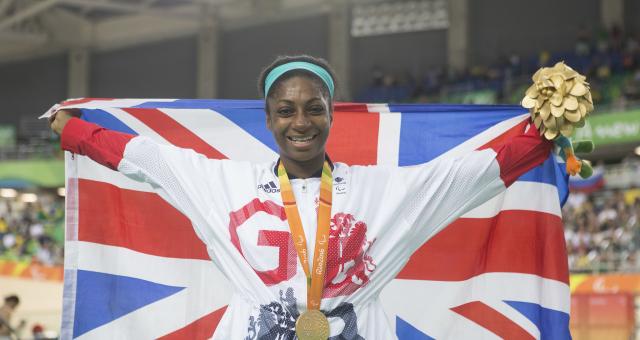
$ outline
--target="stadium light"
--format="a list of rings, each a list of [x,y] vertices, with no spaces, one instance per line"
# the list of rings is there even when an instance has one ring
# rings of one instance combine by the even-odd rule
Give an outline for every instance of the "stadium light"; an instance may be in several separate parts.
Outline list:
[[[59,187],[57,190],[57,194],[60,196],[65,197],[66,195],[66,189],[63,187]]]
[[[23,193],[20,197],[21,201],[27,203],[32,203],[37,201],[38,199],[37,195],[33,193]]]
[[[17,196],[17,192],[15,189],[7,188],[1,188],[0,191],[0,197],[7,198],[14,198]]]

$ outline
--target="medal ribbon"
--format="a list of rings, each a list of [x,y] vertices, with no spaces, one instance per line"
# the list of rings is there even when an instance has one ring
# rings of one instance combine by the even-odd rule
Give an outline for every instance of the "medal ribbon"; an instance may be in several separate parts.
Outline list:
[[[307,243],[292,187],[283,164],[279,161],[278,172],[278,176],[280,184],[280,189],[285,211],[297,253],[307,278],[307,309],[319,309],[324,285],[327,257],[332,199],[332,171],[327,160],[325,160],[322,170],[317,221],[317,227],[315,248],[312,268],[310,273],[308,260]]]

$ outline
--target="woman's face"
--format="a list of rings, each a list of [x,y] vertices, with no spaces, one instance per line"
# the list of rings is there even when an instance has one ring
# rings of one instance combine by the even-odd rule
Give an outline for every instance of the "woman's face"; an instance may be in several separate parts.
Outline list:
[[[294,76],[280,82],[274,92],[267,100],[267,126],[272,132],[280,150],[280,157],[294,162],[306,162],[320,158],[324,159],[325,147],[332,121],[332,107],[327,96],[323,92],[319,82],[304,76]]]

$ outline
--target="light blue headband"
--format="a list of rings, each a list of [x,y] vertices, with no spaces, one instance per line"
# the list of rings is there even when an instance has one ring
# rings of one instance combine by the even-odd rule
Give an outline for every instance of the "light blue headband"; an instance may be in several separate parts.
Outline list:
[[[309,62],[295,61],[280,65],[271,70],[265,79],[265,98],[268,95],[270,88],[277,79],[287,72],[294,70],[305,70],[311,72],[319,77],[324,82],[328,89],[332,99],[334,96],[334,83],[330,73],[322,67]]]

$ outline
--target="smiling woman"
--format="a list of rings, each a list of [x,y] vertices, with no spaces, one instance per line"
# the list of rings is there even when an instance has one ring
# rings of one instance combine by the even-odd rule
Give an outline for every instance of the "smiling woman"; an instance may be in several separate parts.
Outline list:
[[[321,169],[325,159],[325,147],[333,117],[333,101],[335,89],[333,72],[324,60],[307,56],[297,57],[280,57],[263,71],[259,79],[259,90],[265,98],[265,107],[267,126],[272,132],[279,147],[280,158],[289,174],[302,178],[310,177]]]
[[[234,295],[212,338],[220,339],[391,339],[395,337],[378,297],[382,289],[395,277],[415,250],[454,220],[503,191],[519,176],[548,158],[553,143],[540,138],[535,126],[502,144],[456,157],[442,157],[425,164],[409,167],[373,166],[353,166],[331,162],[324,149],[333,120],[333,101],[335,97],[335,76],[325,61],[308,56],[278,58],[260,75],[259,88],[265,99],[266,124],[278,145],[280,158],[276,161],[258,164],[228,160],[209,159],[191,150],[156,143],[149,138],[111,131],[71,116],[70,112],[60,111],[51,121],[51,128],[61,135],[62,149],[85,155],[135,180],[150,183],[157,193],[190,219],[198,235],[221,270],[234,284]],[[262,183],[278,183],[267,190]]]

